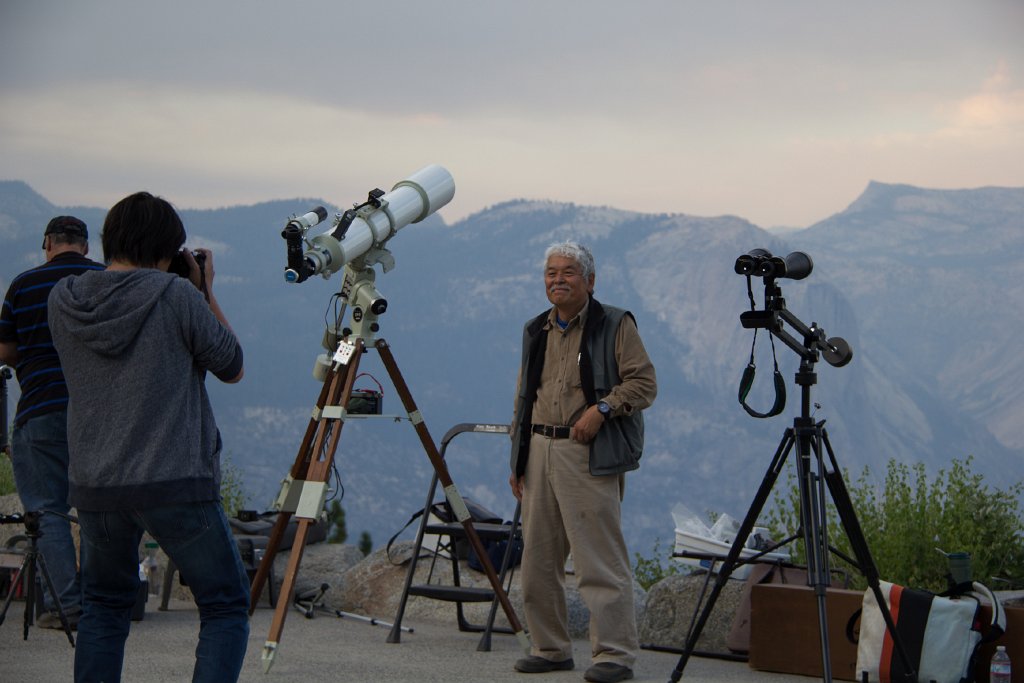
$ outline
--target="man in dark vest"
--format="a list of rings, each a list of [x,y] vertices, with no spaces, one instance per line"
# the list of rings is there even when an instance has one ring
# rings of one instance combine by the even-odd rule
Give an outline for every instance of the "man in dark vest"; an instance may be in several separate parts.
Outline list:
[[[570,242],[549,247],[545,255],[544,284],[552,308],[526,323],[513,426],[510,485],[522,505],[524,552],[521,577],[526,621],[532,643],[531,655],[516,661],[514,669],[525,674],[574,669],[564,588],[566,563],[570,550],[580,592],[591,614],[590,633],[593,665],[585,671],[584,680],[605,683],[630,679],[639,647],[634,608],[632,573],[620,519],[625,472],[638,468],[643,445],[643,409],[653,403],[657,390],[655,370],[640,339],[633,316],[628,311],[599,303],[593,296],[595,272],[593,255],[585,246]]]
[[[47,300],[52,287],[64,277],[105,267],[88,259],[88,233],[86,224],[73,216],[57,216],[45,228],[43,246],[47,262],[17,276],[10,285],[0,313],[0,361],[16,368],[21,393],[16,412],[12,437],[12,464],[17,490],[26,512],[42,512],[38,547],[58,594],[60,604],[73,627],[77,625],[80,613],[81,595],[76,553],[66,515],[69,511],[68,499],[67,390],[61,366],[47,323]],[[44,606],[47,611],[36,623],[42,627],[62,629],[52,596],[43,590]]]

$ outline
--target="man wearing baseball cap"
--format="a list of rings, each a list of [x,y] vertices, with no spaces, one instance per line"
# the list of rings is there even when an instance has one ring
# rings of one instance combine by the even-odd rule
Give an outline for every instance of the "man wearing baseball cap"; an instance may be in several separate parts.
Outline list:
[[[21,392],[14,420],[11,457],[16,486],[25,512],[41,512],[38,547],[58,594],[59,602],[72,627],[76,626],[81,610],[81,592],[77,569],[77,558],[68,519],[68,470],[67,415],[68,394],[59,359],[49,331],[47,301],[51,289],[63,277],[93,270],[103,270],[105,266],[88,259],[88,231],[85,223],[74,216],[57,216],[47,224],[42,245],[47,262],[14,277],[0,311],[0,361],[15,368]],[[49,590],[42,590],[45,613],[38,619],[37,625],[48,628],[63,628]]]

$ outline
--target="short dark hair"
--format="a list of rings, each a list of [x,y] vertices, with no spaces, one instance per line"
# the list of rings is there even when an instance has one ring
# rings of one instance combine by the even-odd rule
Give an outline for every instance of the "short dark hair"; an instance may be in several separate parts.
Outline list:
[[[141,267],[155,267],[161,260],[174,257],[186,240],[186,233],[181,219],[170,203],[147,192],[138,192],[122,199],[109,210],[104,223],[102,234],[102,243],[105,261],[109,263],[114,260],[124,261]]]

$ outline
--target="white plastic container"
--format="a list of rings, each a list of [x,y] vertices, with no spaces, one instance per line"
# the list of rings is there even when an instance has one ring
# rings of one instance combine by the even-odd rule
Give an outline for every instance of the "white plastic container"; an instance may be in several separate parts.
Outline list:
[[[715,556],[706,558],[673,557],[678,562],[707,570],[716,571],[720,569],[730,550],[732,544],[709,537],[700,535],[677,528],[675,532],[676,537],[675,548],[675,553],[686,553]],[[790,558],[789,551],[778,550],[763,555],[758,561],[771,562],[788,562]],[[745,580],[751,572],[752,564],[738,565],[731,574],[730,579]],[[751,548],[743,548],[740,553],[740,559],[745,559],[755,556],[758,551]]]

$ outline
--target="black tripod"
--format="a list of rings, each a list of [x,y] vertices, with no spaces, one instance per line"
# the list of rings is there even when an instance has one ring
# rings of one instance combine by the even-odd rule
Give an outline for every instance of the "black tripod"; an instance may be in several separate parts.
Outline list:
[[[906,682],[916,681],[916,674],[907,656],[880,588],[878,571],[869,550],[824,426],[824,420],[815,421],[811,414],[811,388],[817,381],[814,365],[821,354],[832,366],[841,367],[853,358],[849,345],[841,338],[826,339],[824,331],[814,323],[809,328],[787,310],[779,288],[773,277],[765,277],[765,312],[750,311],[741,315],[741,324],[747,328],[765,328],[800,355],[801,363],[795,380],[801,389],[801,411],[791,427],[787,429],[723,564],[711,593],[691,632],[670,680],[678,682],[718,596],[738,563],[741,552],[791,451],[796,450],[801,529],[796,534],[764,550],[762,554],[779,548],[802,536],[807,557],[807,580],[817,599],[823,682],[832,682],[826,607],[826,592],[831,583],[829,561],[830,551],[855,567],[864,575],[876,599],[906,674]],[[829,545],[827,534],[826,484],[856,559],[851,559]],[[802,343],[782,328],[785,321],[803,336]],[[752,381],[752,362],[748,369]],[[746,397],[741,386],[741,401]]]
[[[42,577],[44,584],[55,604],[63,628],[72,647],[75,645],[69,621],[61,606],[58,594],[47,569],[44,556],[38,552],[37,542],[42,533],[39,527],[39,521],[44,511],[30,511],[23,515],[17,514],[8,516],[0,515],[0,523],[24,523],[28,545],[24,553],[24,558],[11,581],[10,589],[0,612],[0,626],[5,621],[7,611],[14,596],[16,588],[24,575],[24,591],[25,607],[23,625],[23,639],[27,641],[29,628],[33,623],[33,611],[37,602],[36,591],[37,572]]]

